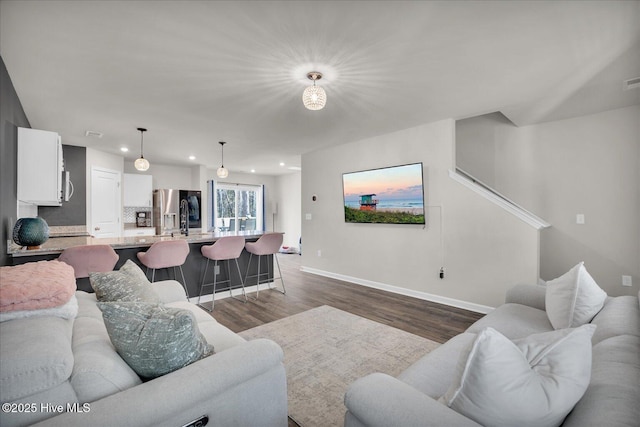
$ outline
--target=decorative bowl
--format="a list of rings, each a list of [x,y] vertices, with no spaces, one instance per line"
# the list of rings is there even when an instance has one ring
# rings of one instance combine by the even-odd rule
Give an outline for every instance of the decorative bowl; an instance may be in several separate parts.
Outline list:
[[[36,249],[49,238],[49,227],[46,221],[39,217],[31,217],[27,218],[22,218],[18,219],[13,229],[13,239],[15,243],[21,246],[27,246],[27,249]]]

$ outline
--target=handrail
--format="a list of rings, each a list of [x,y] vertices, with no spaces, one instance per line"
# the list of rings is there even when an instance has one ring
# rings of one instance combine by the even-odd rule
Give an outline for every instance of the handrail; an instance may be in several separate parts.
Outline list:
[[[539,230],[550,227],[549,223],[512,201],[489,186],[463,170],[456,167],[455,171],[449,169],[449,177],[462,184],[473,191],[496,204],[514,215],[525,222]]]

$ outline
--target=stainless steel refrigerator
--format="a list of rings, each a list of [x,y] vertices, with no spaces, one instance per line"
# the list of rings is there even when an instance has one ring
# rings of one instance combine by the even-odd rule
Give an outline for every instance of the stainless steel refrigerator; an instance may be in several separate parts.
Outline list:
[[[156,235],[184,234],[201,232],[201,192],[196,190],[156,189],[153,193],[153,209],[154,223],[156,226]]]

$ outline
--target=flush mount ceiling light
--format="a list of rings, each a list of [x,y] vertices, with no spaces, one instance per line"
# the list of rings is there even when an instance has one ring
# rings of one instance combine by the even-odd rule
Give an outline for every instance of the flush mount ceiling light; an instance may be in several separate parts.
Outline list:
[[[222,156],[222,160],[221,165],[218,169],[217,172],[217,176],[220,178],[227,178],[228,176],[228,171],[224,166],[224,145],[227,143],[223,141],[219,141],[220,146],[221,144]]]
[[[313,85],[306,88],[303,93],[302,97],[303,103],[306,108],[310,110],[319,110],[325,107],[326,101],[326,94],[325,90],[321,87],[316,85],[316,81],[322,78],[322,73],[314,71],[307,73],[307,78],[313,81]]]
[[[134,163],[135,168],[140,171],[144,171],[148,170],[150,165],[148,160],[146,160],[143,156],[143,134],[148,130],[144,128],[137,128],[137,130],[141,132],[141,153],[140,158],[136,159]]]

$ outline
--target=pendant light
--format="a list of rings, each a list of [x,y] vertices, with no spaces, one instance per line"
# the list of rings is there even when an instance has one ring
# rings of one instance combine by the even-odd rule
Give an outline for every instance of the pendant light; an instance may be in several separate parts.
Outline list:
[[[146,171],[148,170],[150,165],[148,160],[146,160],[143,156],[143,134],[148,130],[144,128],[137,128],[137,130],[141,132],[141,153],[140,158],[136,159],[134,163],[135,168],[140,171]]]
[[[313,81],[313,85],[306,88],[303,93],[302,97],[303,103],[306,108],[310,110],[319,110],[325,107],[326,101],[326,94],[325,90],[321,87],[316,85],[316,81],[322,78],[322,73],[314,71],[307,73],[307,78]]]
[[[219,141],[220,146],[221,144],[222,154],[222,160],[221,165],[218,169],[217,172],[217,176],[220,178],[227,178],[229,173],[227,169],[224,166],[224,145],[227,143],[223,141]]]

